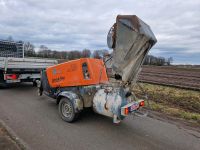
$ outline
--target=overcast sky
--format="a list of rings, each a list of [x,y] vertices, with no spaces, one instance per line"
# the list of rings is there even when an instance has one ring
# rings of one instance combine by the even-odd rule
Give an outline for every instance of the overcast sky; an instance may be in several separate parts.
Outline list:
[[[32,43],[37,47],[42,44],[52,49],[61,50],[81,50],[85,48],[92,49],[107,49],[106,37],[109,29],[113,24],[118,14],[135,14],[148,24],[150,25],[158,40],[158,42],[152,49],[150,53],[156,56],[173,57],[174,59],[174,63],[195,64],[200,64],[200,0],[173,0],[169,1],[163,0],[88,0],[0,0],[0,39],[6,39],[8,36],[12,36],[16,40],[30,41]]]

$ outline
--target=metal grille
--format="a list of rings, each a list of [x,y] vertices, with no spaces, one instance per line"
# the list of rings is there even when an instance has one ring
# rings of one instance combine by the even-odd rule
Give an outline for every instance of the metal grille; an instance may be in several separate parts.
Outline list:
[[[17,42],[11,41],[0,40],[0,57],[12,57],[23,58],[23,42],[21,41]]]

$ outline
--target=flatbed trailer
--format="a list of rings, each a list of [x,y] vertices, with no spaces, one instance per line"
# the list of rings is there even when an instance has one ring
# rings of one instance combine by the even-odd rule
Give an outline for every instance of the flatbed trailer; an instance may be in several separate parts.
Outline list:
[[[4,57],[0,57],[0,86],[6,86],[12,83],[31,82],[33,82],[34,85],[36,85],[36,81],[40,79],[40,72],[44,69],[50,66],[57,64],[57,60],[44,59],[26,58],[22,58]]]

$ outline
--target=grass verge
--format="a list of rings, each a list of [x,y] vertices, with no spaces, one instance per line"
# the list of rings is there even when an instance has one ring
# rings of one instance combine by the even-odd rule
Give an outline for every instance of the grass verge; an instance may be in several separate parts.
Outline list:
[[[162,112],[162,113],[187,120],[191,120],[196,122],[200,125],[200,92],[196,91],[182,89],[166,86],[155,85],[153,84],[142,83],[141,85],[146,92],[148,96],[148,98],[150,102],[151,109],[155,111]],[[142,97],[143,93],[142,92],[137,85],[134,90],[136,94],[138,97]]]
[[[184,111],[186,110],[182,110],[179,108],[175,108],[168,106],[164,105],[151,101],[150,100],[151,109],[154,111],[162,112],[162,113],[176,117],[181,118],[188,120],[192,120],[200,124],[200,115],[199,113],[195,113]]]

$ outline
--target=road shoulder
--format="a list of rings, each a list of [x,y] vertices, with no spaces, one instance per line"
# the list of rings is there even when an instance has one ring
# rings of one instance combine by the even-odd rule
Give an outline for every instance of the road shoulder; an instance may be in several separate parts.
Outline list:
[[[29,149],[27,145],[24,141],[17,136],[13,130],[9,127],[1,120],[0,121],[0,149],[3,150],[22,150]]]

